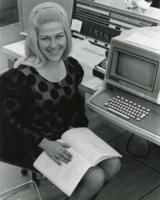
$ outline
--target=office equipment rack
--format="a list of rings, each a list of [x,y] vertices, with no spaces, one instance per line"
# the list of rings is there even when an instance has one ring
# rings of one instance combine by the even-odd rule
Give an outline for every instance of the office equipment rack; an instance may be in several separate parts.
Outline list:
[[[160,19],[152,18],[146,14],[140,13],[137,12],[139,11],[133,11],[126,9],[125,5],[123,0],[112,0],[111,2],[106,0],[107,1],[97,0],[75,0],[72,19],[77,19],[81,21],[82,21],[82,27],[80,33],[80,34],[93,39],[97,42],[104,43],[104,47],[108,45],[113,37],[117,36],[118,35],[124,30],[128,30],[133,28],[142,27],[156,26],[160,25]],[[153,8],[151,9],[155,9],[157,8]]]
[[[80,21],[82,25],[80,32],[73,31],[73,36],[78,34],[89,39],[93,44],[100,46],[106,49],[107,55],[109,51],[111,39],[116,36],[120,35],[122,31],[129,30],[135,28],[143,27],[160,26],[160,10],[156,8],[151,8],[150,12],[142,13],[137,10],[131,10],[127,9],[124,0],[111,0],[113,1],[105,0],[75,0],[73,9],[72,20],[76,19]],[[93,74],[103,79],[106,70],[100,65],[95,66],[93,70]]]

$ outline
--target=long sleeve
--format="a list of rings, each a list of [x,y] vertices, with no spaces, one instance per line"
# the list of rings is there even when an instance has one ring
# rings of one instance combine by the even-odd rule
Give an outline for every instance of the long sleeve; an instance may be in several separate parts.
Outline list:
[[[82,67],[78,61],[72,58],[72,64],[74,67],[76,76],[75,79],[75,85],[76,91],[74,95],[73,96],[71,106],[72,115],[71,126],[76,127],[88,126],[88,120],[85,114],[85,101],[84,97],[80,94],[78,87],[82,80],[84,75],[84,71]]]
[[[32,98],[30,87],[25,76],[22,72],[15,69],[13,69],[1,76],[0,81],[0,91],[1,117],[1,121],[2,131],[5,135],[6,141],[9,140],[10,144],[13,144],[16,148],[16,144],[20,149],[27,149],[32,148],[38,143],[41,141],[42,137],[38,130],[34,127],[32,123],[32,119],[34,103],[34,98]]]
[[[78,93],[76,93],[73,99],[71,109],[72,113],[71,126],[76,127],[84,127],[88,126],[88,120],[85,114],[85,103],[83,97]]]

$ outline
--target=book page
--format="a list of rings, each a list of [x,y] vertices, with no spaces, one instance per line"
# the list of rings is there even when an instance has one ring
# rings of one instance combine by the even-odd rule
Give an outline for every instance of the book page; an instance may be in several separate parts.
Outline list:
[[[34,163],[34,167],[39,171],[62,191],[68,196],[71,196],[72,193],[80,181],[83,176],[86,172],[91,166],[89,162],[82,157],[75,151],[71,148],[68,148],[70,149],[66,149],[72,154],[72,161],[67,164],[66,163],[62,163],[62,165],[59,165],[53,160],[44,152],[41,153]]]
[[[114,149],[98,136],[88,128],[74,128],[67,131],[62,135],[62,139],[64,140],[73,148],[80,154],[86,158],[92,165],[95,165],[105,159],[108,159],[114,157],[123,157]]]

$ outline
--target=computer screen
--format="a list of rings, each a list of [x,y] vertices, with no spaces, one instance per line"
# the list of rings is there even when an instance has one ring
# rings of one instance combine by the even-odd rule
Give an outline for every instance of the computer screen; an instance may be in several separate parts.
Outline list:
[[[120,35],[112,39],[109,57],[108,62],[108,69],[106,74],[105,79],[107,83],[131,93],[153,102],[159,104],[160,104],[160,50],[154,49],[144,46],[132,43],[127,41],[124,36]]]
[[[30,12],[34,6],[40,3],[46,2],[46,0],[18,0],[18,3],[21,26],[21,33],[22,31],[25,35],[27,33],[28,21],[28,19]],[[55,2],[61,5],[66,11],[68,15],[70,21],[72,17],[72,12],[74,0],[47,0],[50,2]]]
[[[116,70],[112,72],[111,73],[122,81],[127,82],[136,86],[144,89],[149,91],[153,91],[157,73],[157,69],[158,63],[154,61],[141,56],[141,57],[135,54],[132,54],[128,52],[122,51],[118,49],[115,49],[114,51],[117,63],[116,64]]]

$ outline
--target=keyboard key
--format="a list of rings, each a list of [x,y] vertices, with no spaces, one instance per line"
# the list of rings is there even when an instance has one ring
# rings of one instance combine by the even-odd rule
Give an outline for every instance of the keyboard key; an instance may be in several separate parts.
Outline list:
[[[131,118],[126,115],[122,113],[111,108],[106,109],[108,110],[123,117],[126,119],[130,119]]]
[[[136,120],[139,121],[140,121],[140,118],[137,117]]]
[[[143,114],[139,116],[141,117],[139,118],[143,118],[142,119],[147,115]]]

